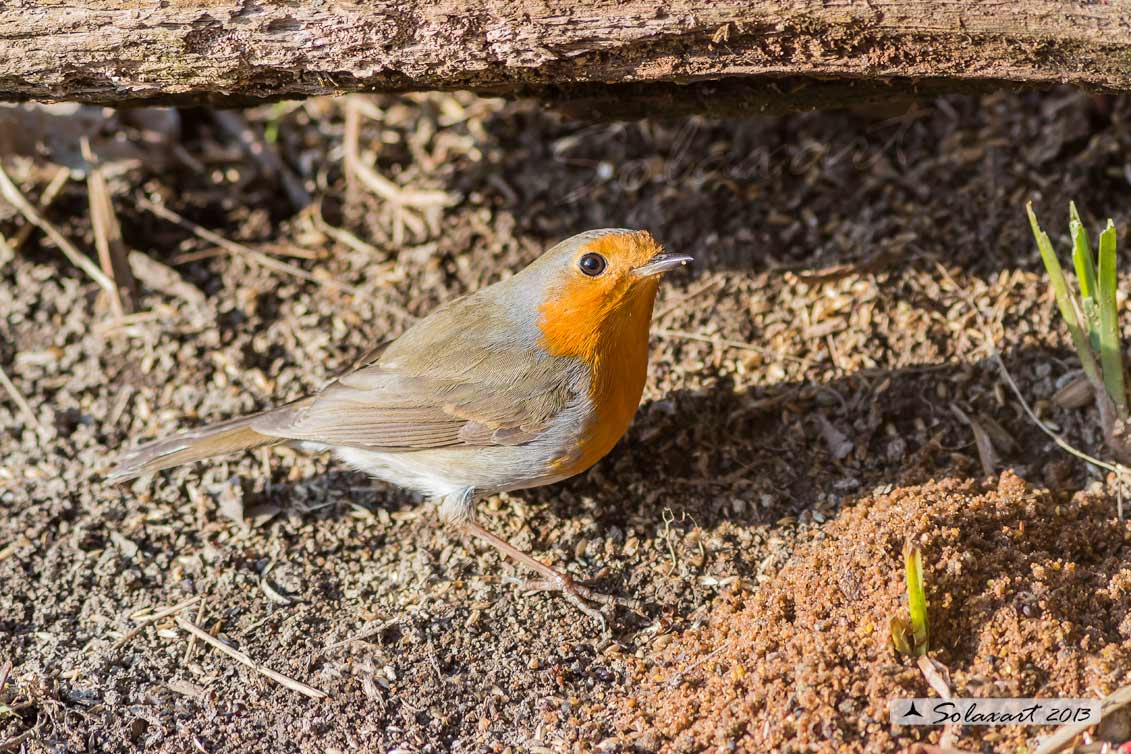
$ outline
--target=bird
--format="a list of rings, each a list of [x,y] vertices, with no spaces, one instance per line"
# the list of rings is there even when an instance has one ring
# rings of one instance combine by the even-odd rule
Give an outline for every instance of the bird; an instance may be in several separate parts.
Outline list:
[[[434,500],[441,519],[482,540],[542,577],[525,587],[558,592],[604,627],[604,610],[637,605],[633,599],[601,594],[516,547],[475,522],[475,502],[490,495],[552,484],[583,473],[609,453],[627,430],[637,410],[646,383],[651,317],[660,279],[667,272],[693,261],[690,255],[666,252],[646,230],[613,229],[587,230],[556,244],[514,275],[440,306],[399,335],[366,353],[343,374],[312,395],[261,412],[188,431],[126,451],[106,480],[118,483],[164,469],[255,448],[285,444],[315,451],[330,451],[349,467]]]

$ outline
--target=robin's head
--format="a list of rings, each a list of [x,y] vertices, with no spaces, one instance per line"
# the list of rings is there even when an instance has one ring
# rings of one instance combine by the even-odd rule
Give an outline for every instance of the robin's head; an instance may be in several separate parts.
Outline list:
[[[596,352],[602,340],[608,346],[627,336],[630,330],[647,333],[655,295],[661,274],[692,260],[688,255],[666,253],[648,232],[617,229],[587,231],[566,240],[549,250],[532,266],[544,280],[539,308],[539,325],[545,345],[553,354],[587,356]]]

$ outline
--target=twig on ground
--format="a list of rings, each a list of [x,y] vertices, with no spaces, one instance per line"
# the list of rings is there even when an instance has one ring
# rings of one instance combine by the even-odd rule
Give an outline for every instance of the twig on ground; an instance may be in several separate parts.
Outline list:
[[[197,639],[196,635],[192,634],[187,644],[183,658],[182,663],[186,665],[190,660],[195,650]],[[198,626],[203,621],[205,605],[203,600],[199,605],[194,623]]]
[[[985,476],[990,476],[994,474],[997,461],[997,456],[989,435],[979,422],[965,413],[957,404],[952,403],[951,408],[953,413],[962,421],[970,427],[974,436],[975,443],[981,465]]]
[[[45,189],[41,194],[37,203],[37,209],[42,213],[49,207],[59,195],[70,178],[70,168],[61,165],[57,170]],[[20,250],[36,225],[29,223],[22,226],[11,239],[11,246],[14,251]]]
[[[1052,439],[1060,447],[1067,452],[1091,464],[1114,473],[1122,480],[1128,469],[1118,464],[1110,464],[1095,458],[1073,447],[1045,425],[1037,416],[1021,393],[1019,388],[1006,367],[998,351],[991,346],[990,357],[996,362],[1000,372],[1030,419],[1038,428]]]
[[[52,224],[32,206],[15,185],[4,170],[0,166],[0,195],[15,207],[29,223],[41,229],[69,260],[88,275],[112,297],[115,295],[116,287],[114,283],[91,259],[81,252]]]
[[[0,752],[10,751],[14,750],[38,732],[38,725],[25,731],[3,742],[0,742]]]
[[[952,747],[940,745],[935,745],[927,743],[915,743],[907,750],[908,754],[973,754],[965,750],[957,749]]]
[[[111,307],[118,318],[133,310],[137,296],[137,286],[128,262],[128,253],[125,247],[109,188],[104,175],[91,150],[88,139],[84,136],[81,142],[82,153],[87,165],[88,202],[95,245],[103,272],[115,282],[114,291],[110,296]]]
[[[330,225],[323,217],[321,209],[321,200],[314,204],[311,216],[317,229],[347,247],[379,259],[384,256],[378,249],[362,240],[347,230]]]
[[[200,594],[182,601],[166,608],[162,608],[154,611],[150,608],[145,608],[136,612],[129,617],[136,622],[145,623],[152,623],[174,615],[198,602],[203,598]]]
[[[320,654],[325,654],[333,650],[357,641],[363,641],[379,634],[388,628],[401,622],[403,618],[398,616],[369,627],[355,635],[328,645],[321,650]]]
[[[140,623],[125,634],[112,645],[111,650],[117,650],[134,638],[147,626],[165,618],[175,615],[203,599],[198,595],[166,608],[147,614],[138,616],[133,619]]]
[[[455,205],[461,198],[456,194],[439,190],[417,190],[404,188],[381,175],[377,170],[362,159],[359,143],[360,139],[361,117],[364,110],[364,100],[357,95],[346,97],[345,109],[346,125],[343,140],[343,153],[344,170],[347,180],[347,201],[356,201],[356,184],[360,183],[371,192],[391,205],[393,223],[392,232],[392,244],[398,248],[404,244],[406,227],[418,237],[426,235],[427,225],[414,211],[436,210]]]
[[[714,278],[710,278],[693,290],[666,303],[664,308],[653,314],[653,322],[660,322],[664,317],[680,308],[689,301],[708,292],[711,292],[720,287],[725,281]]]
[[[175,297],[191,307],[199,309],[208,306],[208,299],[200,289],[186,280],[173,268],[154,259],[148,255],[138,251],[132,251],[128,257],[132,273],[149,288],[171,297]]]
[[[137,196],[137,206],[162,218],[186,228],[199,237],[224,249],[233,254],[240,255],[266,268],[285,273],[304,280],[335,289],[357,296],[360,292],[352,287],[333,280],[320,278],[299,267],[277,260],[264,253],[242,244],[229,240],[213,232],[161,205],[154,203],[142,196]]]
[[[1116,474],[1121,486],[1126,474],[1130,470],[1119,464],[1111,464],[1095,458],[1073,447],[1040,420],[1022,394],[1019,388],[1006,367],[996,346],[992,332],[985,316],[976,304],[953,278],[943,265],[936,262],[936,266],[945,279],[951,284],[978,319],[983,339],[983,346],[989,358],[996,362],[1000,372],[1031,421],[1063,450],[1093,465]]]
[[[917,665],[928,684],[942,699],[952,699],[953,693],[950,678],[949,669],[941,663],[925,655],[918,657]],[[948,722],[944,726],[938,745],[945,751],[950,750],[955,736],[953,725]]]
[[[346,183],[345,199],[348,206],[356,206],[360,192],[355,167],[360,162],[359,155],[360,132],[362,115],[361,98],[356,95],[351,95],[344,98],[343,164]]]
[[[213,647],[262,675],[285,687],[309,697],[318,700],[327,698],[329,694],[270,669],[258,663],[246,654],[228,645],[181,616],[177,616],[175,620],[178,626]]]
[[[133,328],[138,325],[175,317],[176,311],[170,305],[160,304],[155,309],[141,311],[125,315],[119,318],[95,325],[93,329],[94,333],[101,337]]]
[[[4,370],[0,366],[0,383],[29,424],[35,431],[40,441],[46,441],[48,437],[47,430],[40,422],[26,400]]]
[[[0,743],[0,752],[13,750],[38,731],[40,726],[36,725],[20,734]],[[13,666],[11,661],[6,661],[0,669],[0,692],[2,692],[6,685]],[[0,713],[9,714],[14,714],[16,710],[30,706],[31,702],[26,703],[6,705],[0,702]]]
[[[130,385],[124,385],[112,405],[104,426],[117,428],[118,424],[136,393],[138,389]]]
[[[262,244],[255,247],[248,247],[261,253],[278,257],[286,257],[311,260],[315,260],[324,256],[320,252],[302,247],[287,245],[268,245]],[[231,253],[227,249],[216,247],[210,247],[201,250],[177,254],[169,261],[173,265],[180,265]]]
[[[789,360],[811,368],[813,362],[804,358],[776,352],[772,349],[758,346],[747,342],[725,339],[686,331],[663,328],[655,328],[651,332],[662,337],[685,339],[711,344],[716,346],[741,350],[746,350],[780,359]]]
[[[402,187],[379,174],[376,170],[361,159],[359,144],[360,120],[357,125],[357,132],[350,132],[348,128],[344,147],[347,175],[351,173],[373,193],[395,205],[417,209],[452,206],[459,201],[458,196],[442,190],[408,189]],[[359,119],[361,114],[354,97],[349,97],[347,101],[347,118],[354,112]]]
[[[15,258],[15,252],[9,240],[0,232],[0,268]],[[25,225],[22,227],[32,227],[29,225]]]
[[[1060,726],[1041,743],[1031,754],[1055,754],[1068,746],[1079,735],[1098,723],[1071,723]],[[1131,685],[1125,685],[1102,700],[1101,707],[1101,721],[1109,715],[1131,704]]]

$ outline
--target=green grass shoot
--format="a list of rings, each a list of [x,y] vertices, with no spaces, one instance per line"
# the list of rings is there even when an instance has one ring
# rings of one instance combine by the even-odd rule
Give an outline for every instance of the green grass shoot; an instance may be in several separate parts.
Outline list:
[[[1085,373],[1094,385],[1102,384],[1120,419],[1127,419],[1128,404],[1118,321],[1116,261],[1116,231],[1111,219],[1099,237],[1098,260],[1093,254],[1090,241],[1074,203],[1069,205],[1069,227],[1073,245],[1073,262],[1079,289],[1078,296],[1071,291],[1048,235],[1041,229],[1030,202],[1026,208],[1033,234],[1055,296],[1059,311],[1069,331],[1073,344]]]
[[[916,655],[927,654],[929,639],[926,594],[925,596],[921,549],[917,546],[912,546],[909,540],[905,545],[903,552],[913,646]]]
[[[921,656],[926,654],[929,648],[929,633],[927,611],[927,602],[925,593],[921,550],[908,539],[903,548],[904,572],[908,597],[909,620],[901,617],[893,617],[890,623],[891,641],[897,652],[911,656]]]
[[[1070,232],[1073,242],[1073,259],[1083,304],[1084,326],[1090,333],[1098,330],[1098,313],[1095,303],[1098,288],[1095,261],[1091,252],[1091,247],[1086,230],[1080,218],[1074,202],[1070,202],[1069,208],[1070,216]],[[1099,339],[1091,342],[1092,348],[1099,351]]]
[[[1121,418],[1127,418],[1127,402],[1124,384],[1124,373],[1118,323],[1116,263],[1116,230],[1110,219],[1099,239],[1099,270],[1098,283],[1099,333],[1101,364],[1106,391],[1112,399]]]
[[[266,122],[264,130],[264,137],[267,142],[271,144],[277,143],[278,139],[280,123],[285,113],[285,102],[276,102],[272,109],[271,115]]]

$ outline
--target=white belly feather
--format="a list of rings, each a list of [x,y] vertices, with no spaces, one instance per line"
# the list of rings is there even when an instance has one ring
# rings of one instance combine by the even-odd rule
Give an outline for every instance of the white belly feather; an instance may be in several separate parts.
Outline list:
[[[579,404],[565,409],[538,438],[525,445],[462,446],[446,447],[403,452],[389,452],[302,442],[307,447],[333,451],[336,456],[352,467],[379,479],[435,499],[453,500],[544,485],[562,480],[569,475],[560,471],[577,448],[590,412]]]

